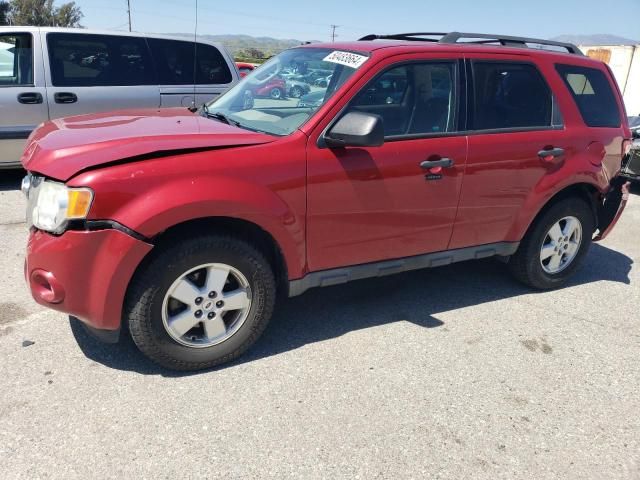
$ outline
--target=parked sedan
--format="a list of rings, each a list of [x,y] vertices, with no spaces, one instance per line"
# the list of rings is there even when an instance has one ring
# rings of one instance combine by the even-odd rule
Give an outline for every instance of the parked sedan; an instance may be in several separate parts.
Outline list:
[[[285,80],[279,76],[275,76],[263,84],[253,86],[251,90],[252,94],[256,97],[269,97],[275,100],[284,99],[287,93],[287,85]]]
[[[332,76],[333,75],[328,75],[327,77],[323,77],[319,78],[314,81],[314,85],[324,88],[327,88],[331,80]]]
[[[244,62],[235,62],[241,78],[243,78],[254,70],[256,67],[252,64]]]
[[[289,96],[293,98],[299,98],[306,94],[310,93],[310,86],[306,83],[301,81],[295,80],[287,80],[286,85],[287,91]]]
[[[302,96],[298,102],[298,107],[304,107],[317,108],[323,104],[326,93],[326,90],[318,90],[313,92],[306,95]]]

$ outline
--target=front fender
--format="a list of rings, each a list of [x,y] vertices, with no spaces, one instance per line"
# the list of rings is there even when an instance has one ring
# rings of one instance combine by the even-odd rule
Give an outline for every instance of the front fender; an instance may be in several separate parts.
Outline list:
[[[223,163],[214,162],[210,156],[203,161],[191,161],[186,156],[173,159],[150,160],[136,165],[122,165],[84,174],[75,178],[72,183],[94,188],[95,197],[88,220],[113,220],[150,239],[173,226],[192,220],[211,217],[228,217],[246,221],[256,225],[271,235],[279,246],[286,262],[290,279],[304,276],[305,259],[305,209],[304,157],[298,162],[283,165],[276,174],[259,176],[260,168],[250,168],[238,161],[232,168],[226,162],[226,168],[216,168]]]
[[[190,220],[211,217],[229,217],[244,220],[257,225],[271,235],[278,244],[284,256],[289,269],[289,275],[294,277],[302,274],[304,265],[301,261],[304,257],[304,223],[280,197],[266,187],[232,178],[223,178],[218,177],[192,180],[178,180],[165,183],[130,202],[114,214],[114,219],[148,238],[152,238],[171,227]]]

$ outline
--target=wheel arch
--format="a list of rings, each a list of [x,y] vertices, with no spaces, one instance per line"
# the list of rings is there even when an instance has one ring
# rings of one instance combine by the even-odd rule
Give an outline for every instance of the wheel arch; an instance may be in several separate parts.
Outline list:
[[[289,279],[287,261],[280,246],[274,237],[267,231],[255,223],[239,218],[218,216],[189,219],[171,226],[155,235],[150,240],[154,247],[139,264],[129,283],[142,270],[148,262],[152,260],[155,253],[164,246],[177,242],[184,238],[205,234],[222,233],[233,236],[253,246],[263,254],[271,266],[275,275],[279,294],[288,296]]]
[[[509,237],[514,237],[520,242],[527,233],[541,216],[550,208],[560,202],[568,198],[581,198],[588,204],[592,212],[596,229],[598,228],[598,205],[602,194],[597,186],[593,184],[585,182],[580,182],[565,186],[554,193],[536,210],[534,214],[524,222],[522,218],[517,221]],[[531,209],[523,209],[523,211],[531,211]]]

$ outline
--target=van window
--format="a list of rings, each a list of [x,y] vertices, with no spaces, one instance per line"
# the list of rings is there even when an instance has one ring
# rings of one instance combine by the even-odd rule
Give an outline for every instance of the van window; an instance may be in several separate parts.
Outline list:
[[[33,42],[31,34],[4,34],[0,36],[0,86],[20,86],[33,85]]]
[[[530,64],[511,62],[493,62],[473,61],[474,105],[472,128],[476,130],[542,127],[552,127],[553,102],[550,90],[536,67]]]
[[[393,67],[375,78],[355,97],[349,106],[350,110],[363,111],[380,115],[383,119],[386,136],[435,134],[454,131],[455,125],[455,100],[454,96],[455,74],[455,64],[451,62],[430,62],[428,63],[414,63]]]
[[[152,85],[157,84],[154,73],[150,55],[144,38],[137,37],[85,34],[48,33],[47,40],[52,80],[53,87],[125,86]]]
[[[577,105],[585,124],[591,127],[619,127],[621,122],[619,110],[611,86],[604,73],[599,69],[569,65],[559,64],[555,66],[570,91]]]
[[[232,82],[231,72],[224,58],[217,48],[209,44],[197,43],[194,48],[194,42],[169,40],[150,38],[148,40],[158,71],[160,85],[193,85],[195,72],[196,84],[227,84]],[[198,61],[194,72],[194,53]]]

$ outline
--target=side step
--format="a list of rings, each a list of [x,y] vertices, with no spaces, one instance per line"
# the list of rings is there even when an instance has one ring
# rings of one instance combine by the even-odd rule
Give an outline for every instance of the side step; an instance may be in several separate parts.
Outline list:
[[[519,246],[519,242],[501,242],[495,243],[409,257],[321,271],[309,273],[305,277],[289,282],[289,296],[293,297],[301,294],[310,288],[336,285],[367,278],[379,277],[414,270],[442,266],[463,261],[486,258],[498,255],[503,256],[513,255]]]

